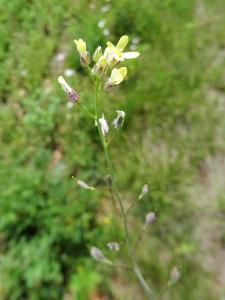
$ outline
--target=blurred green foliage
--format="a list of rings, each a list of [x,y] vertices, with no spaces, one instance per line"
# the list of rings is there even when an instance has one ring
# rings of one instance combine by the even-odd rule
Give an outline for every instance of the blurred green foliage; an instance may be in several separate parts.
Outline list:
[[[71,110],[66,106],[67,100],[56,79],[67,69],[75,69],[75,75],[68,78],[68,82],[78,93],[84,107],[94,113],[94,88],[86,70],[80,65],[79,56],[73,40],[81,38],[87,43],[87,48],[92,54],[98,45],[105,47],[108,40],[114,43],[124,34],[129,35],[131,45],[133,38],[138,38],[137,50],[141,53],[139,59],[120,64],[128,67],[128,77],[118,89],[109,93],[102,92],[101,102],[107,120],[113,120],[117,109],[127,112],[125,123],[117,138],[113,141],[111,149],[117,181],[124,199],[124,204],[128,206],[136,199],[145,183],[151,180],[151,186],[148,196],[130,213],[129,222],[134,244],[147,212],[157,209],[158,221],[152,233],[147,232],[139,246],[137,255],[145,277],[158,296],[168,279],[170,269],[176,264],[181,270],[182,276],[180,282],[170,290],[169,299],[219,299],[213,287],[213,278],[204,268],[204,263],[198,259],[198,243],[194,236],[199,216],[196,202],[192,195],[193,188],[204,175],[204,162],[207,156],[224,150],[224,143],[220,137],[224,132],[220,129],[223,113],[216,98],[209,98],[209,89],[224,93],[225,87],[223,78],[225,63],[223,57],[225,34],[225,20],[221,17],[225,11],[225,6],[222,0],[204,2],[169,0],[136,1],[132,0],[94,1],[78,0],[29,1],[3,0],[0,4],[0,93],[1,97],[0,110],[0,179],[0,300],[111,299],[124,299],[122,289],[128,299],[138,299],[129,285],[130,276],[134,289],[138,289],[137,279],[129,274],[98,265],[89,257],[88,244],[100,247],[108,258],[127,263],[126,249],[122,248],[119,256],[107,249],[106,244],[111,241],[124,239],[120,220],[115,217],[109,195],[104,192],[90,192],[77,187],[71,174],[93,186],[105,187],[104,179],[107,173],[105,160],[94,123],[75,105]],[[98,27],[98,22],[103,18],[107,21],[104,28]],[[67,56],[63,62],[58,59],[59,52]],[[224,202],[219,197],[220,208],[224,213]],[[109,37],[102,34],[105,28],[110,30]],[[118,295],[115,289],[118,284],[122,287]],[[110,9],[104,13],[101,8],[108,5]],[[140,290],[141,299],[145,299]]]

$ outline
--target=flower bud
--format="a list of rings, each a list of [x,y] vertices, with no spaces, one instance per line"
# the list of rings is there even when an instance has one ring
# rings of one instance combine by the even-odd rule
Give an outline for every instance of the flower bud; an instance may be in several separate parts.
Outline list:
[[[106,70],[106,66],[107,62],[106,58],[103,56],[102,56],[94,67],[92,73],[93,71],[93,74],[99,77],[105,74]]]
[[[107,244],[110,249],[115,251],[119,251],[120,249],[119,244],[115,242],[112,242]]]
[[[173,267],[173,268],[170,275],[170,285],[175,284],[179,279],[181,275],[178,269],[176,268],[178,267]]]
[[[77,50],[79,51],[80,55],[81,64],[85,67],[87,67],[90,63],[90,56],[89,52],[86,51],[86,43],[81,39],[77,40],[79,41],[75,40],[73,41],[75,42],[77,46]]]
[[[100,118],[99,121],[99,122],[101,125],[101,130],[103,135],[106,135],[104,134],[108,133],[109,129],[107,122],[104,118]],[[95,119],[95,126],[97,126],[97,122]]]
[[[96,247],[92,246],[94,247],[91,247],[91,252],[90,250],[91,255],[96,261],[109,264],[112,265],[113,263],[104,257],[103,253]]]
[[[99,46],[96,50],[93,56],[93,60],[97,63],[102,55],[102,48]]]
[[[146,215],[146,219],[145,226],[147,227],[156,222],[157,220],[157,219],[154,212],[151,212]]]
[[[90,189],[91,187],[86,184],[85,182],[81,181],[79,181],[78,179],[77,184],[86,189]]]
[[[72,89],[71,89],[62,76],[59,76],[58,79],[58,81],[61,85],[63,89],[66,93],[66,95],[70,101],[74,102],[73,103],[78,100],[79,100],[78,94]]]
[[[144,186],[142,190],[142,195],[146,195],[148,192],[148,184],[144,185]]]

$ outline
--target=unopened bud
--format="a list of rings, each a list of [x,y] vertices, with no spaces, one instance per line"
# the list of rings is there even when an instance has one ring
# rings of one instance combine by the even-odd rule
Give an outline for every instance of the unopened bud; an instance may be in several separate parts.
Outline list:
[[[77,46],[77,50],[78,50],[80,54],[80,58],[81,64],[85,67],[87,67],[90,63],[90,56],[89,52],[86,51],[86,43],[81,39],[77,40],[79,41],[75,40],[73,41],[75,42]]]
[[[78,94],[72,89],[71,91],[66,91],[66,95],[68,99],[74,103],[75,101],[79,100]]]
[[[86,184],[85,182],[81,181],[78,180],[77,183],[79,185],[86,189],[90,189],[91,187]]]
[[[151,212],[146,215],[146,219],[145,226],[147,227],[156,222],[157,220],[157,219],[154,212]]]
[[[102,55],[102,48],[99,46],[96,50],[93,56],[93,60],[97,63]]]
[[[177,267],[173,267],[173,268],[170,275],[170,285],[175,284],[179,279],[181,275]]]
[[[93,74],[99,77],[105,74],[106,70],[106,66],[107,62],[106,58],[103,55],[99,60],[94,67],[92,73],[93,71]]]
[[[115,251],[119,251],[120,249],[119,244],[115,242],[112,242],[107,244],[110,249]]]
[[[94,247],[91,247],[91,252],[90,250],[91,255],[96,261],[104,263],[110,264],[112,265],[113,263],[104,257],[103,253],[96,247],[92,246]]]
[[[148,192],[148,184],[144,185],[144,186],[142,190],[142,195],[146,195]]]
[[[66,82],[62,76],[59,76],[58,81],[61,85],[63,89],[66,93],[66,95],[70,101],[74,102],[78,100],[79,100],[78,94],[71,88],[70,87]]]
[[[107,186],[111,189],[113,187],[112,180],[111,176],[109,175],[106,176],[106,180]]]

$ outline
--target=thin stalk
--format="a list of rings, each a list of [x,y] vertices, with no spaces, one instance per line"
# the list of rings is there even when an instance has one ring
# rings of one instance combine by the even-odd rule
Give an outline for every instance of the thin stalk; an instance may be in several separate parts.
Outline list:
[[[169,287],[169,283],[167,283],[163,290],[163,291],[159,300],[162,300],[163,298],[163,297],[167,291]]]
[[[131,210],[134,206],[136,206],[137,203],[142,199],[143,195],[141,194],[140,194],[137,200],[124,212],[126,213]]]
[[[93,75],[89,66],[87,67],[89,71],[89,72],[94,83],[96,86],[96,82]]]
[[[135,244],[134,248],[133,249],[135,250],[141,238],[143,233],[146,228],[145,224],[142,228],[140,233]]]
[[[96,117],[90,113],[77,101],[75,102],[88,114],[93,118],[96,120]]]
[[[144,279],[137,264],[135,256],[131,246],[129,234],[127,224],[126,217],[121,198],[120,197],[115,179],[113,170],[109,154],[108,147],[106,146],[99,121],[99,90],[100,90],[99,83],[99,78],[97,78],[96,83],[96,87],[95,92],[96,90],[95,105],[96,111],[97,123],[99,134],[101,139],[105,154],[108,166],[112,180],[113,186],[115,192],[120,206],[121,212],[121,216],[123,223],[126,236],[126,239],[129,252],[132,261],[133,267],[133,269],[137,276],[141,284],[149,296],[149,299],[153,300],[157,300],[156,299],[152,291]]]
[[[114,138],[118,132],[118,128],[116,131],[110,139],[106,144],[106,147],[108,147],[108,146]]]

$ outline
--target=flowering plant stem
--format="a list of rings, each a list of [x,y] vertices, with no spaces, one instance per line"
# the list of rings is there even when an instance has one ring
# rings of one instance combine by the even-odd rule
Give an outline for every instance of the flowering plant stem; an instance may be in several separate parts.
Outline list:
[[[149,299],[154,300],[156,300],[155,296],[143,277],[137,263],[135,255],[131,246],[129,234],[127,224],[125,211],[120,197],[115,179],[111,161],[108,149],[108,145],[105,141],[105,138],[102,132],[101,127],[99,120],[100,117],[99,112],[99,97],[101,86],[101,82],[100,78],[97,77],[96,81],[95,82],[95,109],[97,122],[97,126],[104,150],[109,170],[112,180],[113,188],[114,190],[120,206],[121,213],[121,217],[123,222],[126,238],[127,245],[130,257],[132,262],[133,268],[133,270],[137,276],[141,284],[147,293],[149,297]]]

